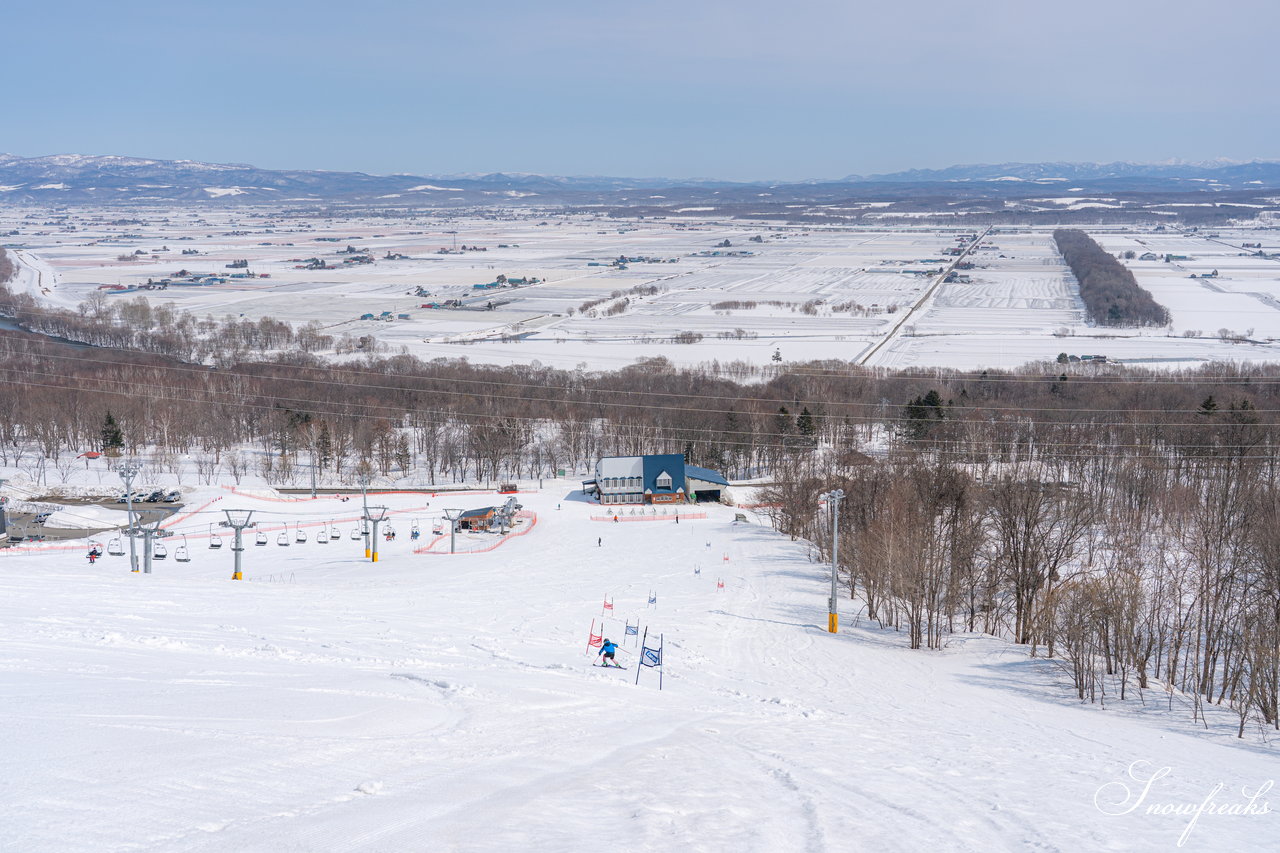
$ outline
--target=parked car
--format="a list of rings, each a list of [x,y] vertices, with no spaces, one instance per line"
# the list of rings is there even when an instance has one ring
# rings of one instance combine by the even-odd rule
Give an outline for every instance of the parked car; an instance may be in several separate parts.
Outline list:
[[[38,525],[43,525],[53,513],[48,511],[37,514],[32,521]]]
[[[145,498],[145,502],[160,502],[164,497],[166,493],[162,490],[159,490],[152,492]]]
[[[171,491],[163,498],[164,502],[173,503],[181,501],[182,495],[178,489]]]

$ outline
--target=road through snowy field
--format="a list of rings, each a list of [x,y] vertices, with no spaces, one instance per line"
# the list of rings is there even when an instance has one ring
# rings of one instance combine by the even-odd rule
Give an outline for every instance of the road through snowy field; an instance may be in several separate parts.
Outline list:
[[[520,498],[539,517],[535,529],[485,554],[412,554],[405,515],[378,565],[362,561],[361,545],[345,536],[328,544],[246,545],[244,582],[229,581],[231,555],[192,538],[190,563],[159,562],[153,575],[129,574],[124,557],[88,565],[78,552],[0,557],[4,594],[0,602],[0,720],[9,736],[0,788],[0,849],[16,851],[533,851],[1174,850],[1188,816],[1101,813],[1094,794],[1138,760],[1172,771],[1153,786],[1147,802],[1200,803],[1218,781],[1226,785],[1215,802],[1230,803],[1277,774],[1276,752],[1256,739],[1232,740],[1229,715],[1206,734],[1181,713],[1159,713],[1164,694],[1148,692],[1148,714],[1076,706],[1054,668],[995,638],[960,634],[941,652],[909,651],[902,636],[846,617],[839,637],[825,633],[826,572],[805,549],[759,523],[735,524],[731,508],[709,507],[706,520],[594,522],[589,506],[549,492]],[[653,669],[635,685],[635,652],[620,655],[627,671],[593,669],[584,645],[607,597],[606,636],[622,641],[624,618],[665,636],[667,668],[661,692]],[[1202,815],[1183,849],[1243,850],[1272,848],[1280,830],[1272,815]],[[305,519],[352,514],[336,501],[280,505],[236,496],[237,505]],[[420,496],[390,496],[392,510],[421,504]],[[1112,784],[1101,803],[1119,801]]]

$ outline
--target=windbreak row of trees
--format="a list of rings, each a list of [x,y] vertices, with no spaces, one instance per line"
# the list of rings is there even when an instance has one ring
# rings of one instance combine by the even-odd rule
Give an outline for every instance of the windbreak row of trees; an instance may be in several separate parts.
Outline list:
[[[834,477],[810,475],[768,491],[779,528],[817,543],[824,559],[831,554],[830,521],[816,510],[818,493],[836,485],[848,496],[839,509],[840,563],[850,585],[866,602],[866,617],[905,634],[911,648],[939,648],[958,631],[1004,635],[1059,663],[1082,701],[1144,700],[1146,690],[1162,690],[1200,722],[1207,704],[1231,708],[1238,716],[1238,737],[1251,724],[1280,729],[1280,488],[1274,461],[1208,456],[1181,467],[1122,457],[1088,484],[1056,482],[1033,468],[981,477],[965,466],[942,463],[926,454],[907,454]]]
[[[1169,310],[1156,302],[1150,293],[1138,284],[1132,272],[1079,229],[1055,229],[1053,236],[1058,249],[1078,282],[1080,293],[1090,319],[1099,325],[1112,326],[1164,326],[1170,322]]]

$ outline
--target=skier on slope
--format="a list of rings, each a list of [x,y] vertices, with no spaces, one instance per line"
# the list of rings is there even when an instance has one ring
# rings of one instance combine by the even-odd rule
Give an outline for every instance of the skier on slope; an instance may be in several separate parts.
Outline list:
[[[604,638],[600,651],[597,656],[603,656],[602,666],[611,666],[622,668],[615,660],[615,654],[619,647],[607,638]]]

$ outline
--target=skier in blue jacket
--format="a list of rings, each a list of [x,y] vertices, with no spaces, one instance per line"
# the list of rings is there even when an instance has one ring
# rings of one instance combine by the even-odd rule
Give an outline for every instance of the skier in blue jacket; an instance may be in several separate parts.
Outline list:
[[[598,654],[603,656],[603,666],[621,666],[615,662],[615,654],[619,647],[608,639],[606,637]]]

